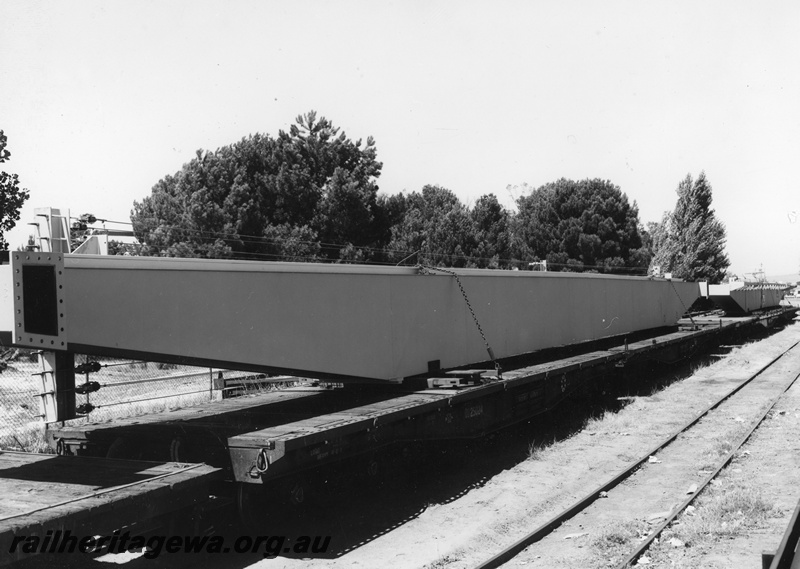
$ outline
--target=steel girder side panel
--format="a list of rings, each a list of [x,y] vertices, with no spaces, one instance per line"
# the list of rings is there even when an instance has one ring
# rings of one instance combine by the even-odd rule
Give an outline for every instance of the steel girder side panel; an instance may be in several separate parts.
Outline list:
[[[784,294],[784,289],[776,285],[765,285],[751,291],[752,295],[751,299],[753,305],[757,305],[760,309],[776,307],[779,306]]]
[[[779,306],[785,290],[782,286],[768,283],[762,284],[750,284],[737,282],[710,286],[710,297],[716,305],[730,313],[741,312],[747,313],[757,310]]]
[[[665,314],[667,321],[665,324],[670,326],[675,325],[680,318],[687,312],[695,301],[700,297],[701,289],[700,283],[694,282],[671,281],[661,283],[663,287],[671,289],[674,294],[669,297],[671,301],[671,306]]]
[[[443,273],[421,274],[414,268],[176,259],[75,256],[64,257],[63,298],[69,317],[66,335],[70,346],[93,347],[95,353],[122,351],[224,363],[242,367],[296,370],[316,377],[340,376],[390,381],[428,372],[429,362],[437,361],[445,369],[488,360],[487,349],[454,276]],[[488,342],[499,358],[546,348],[673,324],[700,293],[697,284],[603,275],[473,270],[458,270],[459,277]]]
[[[553,346],[564,345],[647,329],[674,325],[699,294],[697,283],[672,282],[611,278],[597,276],[532,273],[528,278],[499,283],[489,276],[462,279],[487,339],[498,357],[511,356]],[[473,360],[485,359],[485,348],[473,322],[469,322],[471,328],[467,337]]]
[[[507,272],[505,278],[494,275],[468,275],[460,277],[467,295],[489,343],[497,357],[511,356],[553,346],[565,345],[650,328],[674,325],[699,294],[697,283],[653,281],[580,275],[529,273],[523,275]],[[428,323],[423,327],[398,325],[398,336],[407,339],[410,330],[420,330],[417,346],[422,349],[434,342],[440,351],[430,350],[427,356],[441,360],[442,367],[454,367],[488,359],[486,347],[453,278],[449,277],[450,284],[442,297],[426,309],[433,316],[443,316],[437,324]],[[412,304],[419,295],[411,291],[407,301]],[[429,277],[440,282],[444,277]]]
[[[470,349],[469,339],[474,324],[455,280],[452,276],[440,275],[406,275],[387,278],[386,286],[390,290],[391,306],[389,318],[382,323],[391,328],[392,376],[400,378],[428,372],[429,362],[435,367],[437,361],[442,368],[488,359],[486,353],[476,359],[469,359],[475,352],[474,346]]]
[[[254,272],[240,266],[236,271],[196,270],[139,270],[93,268],[68,270],[70,285],[67,301],[69,306],[82,306],[70,323],[70,343],[90,345],[291,369],[385,379],[385,362],[390,361],[389,306],[388,289],[381,284],[381,275],[360,275],[361,286],[355,291],[351,275],[315,273]]]
[[[742,289],[738,289],[730,291],[730,296],[731,298],[741,310],[747,313],[759,307],[754,296],[750,290]]]

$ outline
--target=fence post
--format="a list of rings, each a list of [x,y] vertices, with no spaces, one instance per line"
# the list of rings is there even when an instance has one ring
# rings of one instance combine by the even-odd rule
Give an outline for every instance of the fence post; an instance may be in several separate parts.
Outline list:
[[[40,377],[41,381],[40,408],[45,423],[51,423],[76,418],[75,370],[74,354],[70,352],[61,352],[41,351],[38,355],[42,370]]]

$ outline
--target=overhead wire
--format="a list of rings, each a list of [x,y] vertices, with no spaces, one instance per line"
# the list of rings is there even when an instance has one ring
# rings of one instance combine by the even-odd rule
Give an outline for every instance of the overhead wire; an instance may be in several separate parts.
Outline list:
[[[343,249],[350,246],[357,250],[374,253],[404,255],[404,257],[399,263],[372,259],[367,261],[349,259],[344,261],[351,264],[398,265],[416,254],[420,254],[429,259],[446,259],[451,262],[460,261],[488,264],[496,259],[492,257],[487,257],[441,253],[423,249],[415,251],[352,245],[352,243],[339,243],[316,241],[290,238],[291,242],[300,245],[318,246],[322,249]],[[284,244],[287,239],[184,227],[160,224],[160,228],[201,237],[233,240],[248,244]],[[596,265],[548,262],[548,266],[564,268],[570,268],[575,271],[601,270],[607,273],[647,274],[647,269],[640,267],[609,267],[605,265]],[[242,259],[258,258],[270,260],[279,259],[306,260],[320,262],[318,257],[310,255],[294,255],[276,252],[274,253],[238,251],[230,251],[231,257]],[[528,260],[502,258],[496,260],[500,263],[509,266],[527,266]],[[145,218],[144,221],[161,222],[156,218]],[[132,226],[133,222],[112,222]],[[339,262],[341,259],[330,259],[329,262]]]

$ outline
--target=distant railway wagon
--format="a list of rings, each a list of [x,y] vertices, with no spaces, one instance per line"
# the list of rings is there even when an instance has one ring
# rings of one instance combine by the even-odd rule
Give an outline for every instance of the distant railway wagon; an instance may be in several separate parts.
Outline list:
[[[732,282],[708,286],[708,297],[719,307],[729,314],[743,314],[776,307],[781,303],[787,291],[788,286],[774,283],[736,281]]]

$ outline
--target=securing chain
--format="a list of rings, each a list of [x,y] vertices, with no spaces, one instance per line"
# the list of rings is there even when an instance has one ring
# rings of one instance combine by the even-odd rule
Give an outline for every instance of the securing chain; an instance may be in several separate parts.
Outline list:
[[[454,277],[463,297],[467,307],[471,315],[482,338],[488,354],[493,365],[497,373],[498,380],[502,379],[502,370],[499,362],[498,362],[472,306],[466,291],[458,274],[454,271],[438,267],[429,266],[420,264],[417,268],[421,274],[434,274],[433,271],[436,271],[448,274]]]
[[[697,326],[691,314],[683,301],[674,284],[671,278],[669,282],[674,292],[675,293],[684,309],[684,314],[687,314],[692,324],[693,329],[697,327]]]

